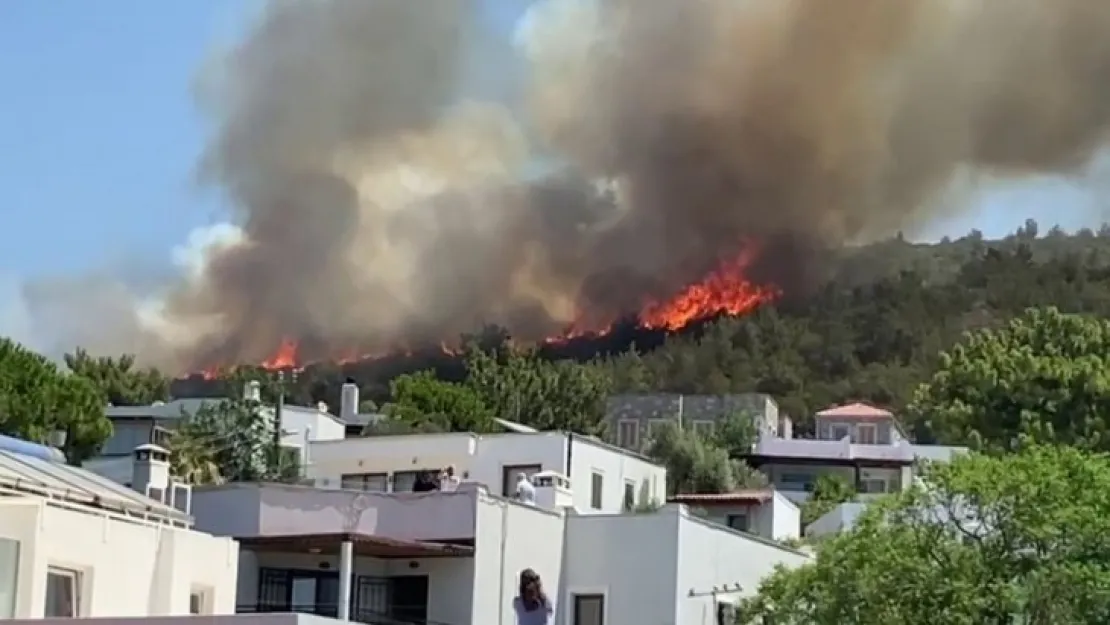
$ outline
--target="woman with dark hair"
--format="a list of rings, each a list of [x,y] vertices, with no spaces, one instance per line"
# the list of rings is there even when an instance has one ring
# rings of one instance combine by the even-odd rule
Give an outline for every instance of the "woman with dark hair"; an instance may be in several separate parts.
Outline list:
[[[550,618],[553,612],[553,607],[543,590],[541,580],[537,573],[530,568],[522,571],[520,575],[518,596],[513,599],[513,606],[517,619],[517,625],[549,625]]]

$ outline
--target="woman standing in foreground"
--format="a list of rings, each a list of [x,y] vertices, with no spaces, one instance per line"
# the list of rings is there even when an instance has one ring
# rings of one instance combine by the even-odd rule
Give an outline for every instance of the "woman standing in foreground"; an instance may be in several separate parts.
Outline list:
[[[540,578],[532,569],[525,569],[520,573],[519,594],[513,601],[513,605],[516,616],[517,625],[548,625],[554,608],[543,590]]]

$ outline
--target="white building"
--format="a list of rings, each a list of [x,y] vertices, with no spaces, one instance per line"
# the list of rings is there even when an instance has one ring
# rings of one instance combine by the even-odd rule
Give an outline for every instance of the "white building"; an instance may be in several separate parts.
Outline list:
[[[436,474],[444,467],[453,466],[461,480],[483,484],[493,493],[505,496],[514,495],[517,475],[551,471],[567,477],[572,485],[573,504],[579,513],[612,513],[665,502],[666,469],[638,454],[591,437],[559,432],[512,432],[491,434],[450,433],[442,434],[379,436],[331,441],[310,442],[305,476],[323,488],[343,488],[381,492],[410,492],[418,474],[430,472]]]
[[[682,494],[671,497],[667,502],[687,505],[697,514],[710,521],[722,524],[739,531],[749,532],[775,540],[792,540],[800,538],[801,522],[801,512],[797,505],[782,494],[770,488],[742,490],[728,493],[710,494]]]
[[[918,460],[945,461],[955,454],[967,452],[965,448],[930,445],[917,445],[910,442],[898,420],[891,412],[861,403],[854,403],[825,410],[815,414],[816,437],[807,439],[794,437],[792,423],[788,417],[783,417],[777,432],[772,428],[760,427],[760,437],[746,461],[766,474],[770,483],[791,500],[800,503],[807,500],[820,475],[834,475],[854,486],[862,500],[908,488],[913,481]]]
[[[146,497],[88,471],[68,466],[55,450],[7,438],[0,442],[0,619],[58,617],[128,617],[231,613],[234,609],[234,590],[238,567],[238,545],[231,539],[219,538],[192,530],[192,518],[184,511]],[[156,479],[165,467],[148,466],[135,472]],[[151,488],[165,496],[169,488]],[[188,494],[177,502],[186,507]]]
[[[569,625],[641,625],[650,621],[683,625],[712,625],[727,605],[755,591],[760,580],[778,565],[798,566],[810,557],[778,543],[697,518],[683,505],[668,505],[654,512],[577,514],[572,508],[551,505],[576,499],[559,493],[547,474],[537,479],[537,504],[529,506],[492,493],[483,485],[465,482],[452,492],[382,493],[282,485],[234,484],[197,490],[195,503],[199,528],[238,539],[242,546],[237,608],[244,612],[299,611],[370,623],[403,621],[454,625],[515,623],[511,605],[520,571],[528,567],[539,573],[556,610],[551,622]]]
[[[218,404],[223,398],[184,398],[166,402],[157,402],[148,406],[109,406],[105,412],[113,426],[113,434],[104,444],[99,455],[84,462],[82,467],[124,485],[130,484],[132,451],[143,444],[167,445],[170,434],[182,420],[194,414],[204,406]],[[282,446],[303,451],[308,441],[344,439],[349,425],[330,413],[325,403],[312,407],[283,405],[281,412]],[[244,398],[261,401],[260,385],[256,382],[249,382],[244,390]],[[275,417],[275,406],[262,406],[260,410],[265,419],[272,422]]]

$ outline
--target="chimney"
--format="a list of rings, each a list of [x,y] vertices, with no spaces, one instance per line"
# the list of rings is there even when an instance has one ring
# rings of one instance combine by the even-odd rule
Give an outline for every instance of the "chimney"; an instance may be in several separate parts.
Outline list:
[[[571,489],[569,479],[562,475],[551,471],[545,471],[532,475],[531,480],[535,490],[535,505],[542,508],[556,510],[564,508],[573,507],[573,493]]]
[[[133,461],[131,485],[133,489],[146,496],[166,504],[169,498],[170,476],[169,451],[156,445],[147,443],[136,447],[133,452]]]
[[[780,419],[780,436],[784,439],[793,439],[793,425],[792,420],[789,416],[784,414]]]
[[[359,388],[352,378],[348,378],[341,388],[340,419],[351,423],[359,412]]]
[[[246,383],[244,390],[243,399],[246,401],[261,402],[261,386],[259,382],[255,380],[253,380]]]

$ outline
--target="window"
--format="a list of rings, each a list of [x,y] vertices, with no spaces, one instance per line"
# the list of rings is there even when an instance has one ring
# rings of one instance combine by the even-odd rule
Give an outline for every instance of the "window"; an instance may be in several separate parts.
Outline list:
[[[636,450],[640,448],[640,420],[625,419],[618,422],[617,443],[620,446],[627,449]]]
[[[861,479],[859,483],[859,492],[863,494],[879,494],[887,492],[887,484],[884,479]]]
[[[602,509],[603,499],[603,475],[596,471],[592,473],[591,480],[591,490],[590,494],[591,498],[591,508],[600,510]]]
[[[604,625],[604,618],[605,598],[603,594],[574,594],[572,599],[573,603],[573,612],[571,625]]]
[[[15,540],[0,538],[0,620],[14,618],[15,596],[17,589],[20,543]]]
[[[623,503],[623,507],[624,511],[632,511],[635,507],[635,490],[636,486],[634,481],[626,480],[624,484]]]
[[[44,611],[44,618],[76,618],[80,616],[80,598],[81,574],[74,570],[52,567],[48,567]]]
[[[341,488],[345,489],[366,491],[373,492],[388,492],[388,473],[365,473],[363,474],[345,474],[341,476]]]
[[[831,439],[839,441],[846,437],[850,436],[850,432],[851,428],[845,424],[832,424],[830,427],[831,435]]]
[[[693,431],[700,436],[704,438],[708,438],[712,436],[715,430],[715,422],[711,420],[707,420],[699,419],[692,422]]]
[[[673,422],[668,419],[649,419],[647,423],[646,430],[647,437],[650,438],[657,434],[660,428],[668,424]]]
[[[748,515],[744,513],[740,513],[736,514],[728,514],[726,517],[726,525],[731,528],[736,530],[745,531],[745,532],[749,530],[749,522]]]
[[[779,478],[779,482],[783,490],[794,491],[801,490],[812,491],[816,480],[814,475],[807,473],[782,473]]]
[[[393,473],[392,492],[413,492],[418,478],[421,474],[429,474],[433,477],[439,473],[439,470],[421,469],[410,471],[398,471]]]
[[[876,426],[872,424],[861,424],[856,427],[856,443],[863,444],[876,444],[877,440],[876,431]]]
[[[530,464],[526,465],[507,465],[503,466],[503,482],[502,495],[506,497],[515,498],[516,492],[517,476],[523,474],[529,477],[541,471],[543,466],[537,464]]]
[[[204,615],[211,614],[212,610],[209,598],[211,591],[208,589],[200,587],[195,587],[190,591],[189,604],[189,614],[194,615]]]

